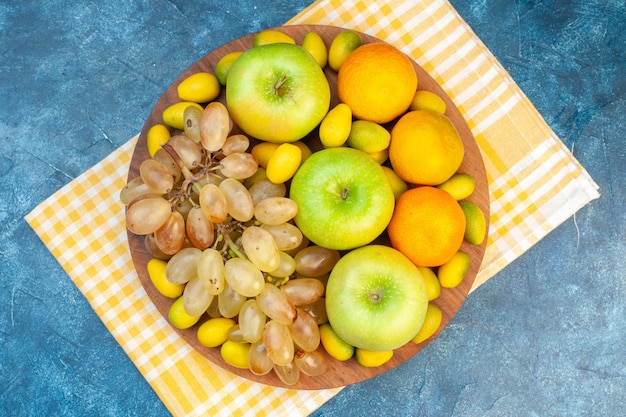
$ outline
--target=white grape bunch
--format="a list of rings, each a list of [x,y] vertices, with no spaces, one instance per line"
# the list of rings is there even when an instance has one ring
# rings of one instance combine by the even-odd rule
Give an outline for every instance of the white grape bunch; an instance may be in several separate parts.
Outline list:
[[[312,246],[292,221],[299,208],[287,195],[287,185],[270,181],[257,160],[248,150],[251,141],[243,134],[232,134],[232,122],[224,105],[213,101],[202,112],[195,106],[189,106],[183,112],[185,130],[174,135],[139,166],[139,176],[129,182],[120,192],[120,199],[126,207],[125,219],[129,232],[144,237],[145,247],[151,257],[166,261],[165,276],[169,283],[184,286],[181,297],[184,313],[200,322],[218,318],[233,319],[235,324],[228,329],[227,340],[246,345],[244,365],[254,374],[263,375],[273,370],[282,382],[288,385],[296,383],[301,375],[318,376],[327,369],[326,355],[317,350],[320,345],[319,326],[327,321],[324,301],[324,281],[339,258],[338,251]],[[243,363],[234,358],[223,357],[228,364]],[[173,325],[177,325],[174,318],[170,316]]]

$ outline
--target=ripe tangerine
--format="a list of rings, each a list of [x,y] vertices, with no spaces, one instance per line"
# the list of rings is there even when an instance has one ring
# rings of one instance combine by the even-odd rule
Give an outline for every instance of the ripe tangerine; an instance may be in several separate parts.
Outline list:
[[[448,192],[429,186],[423,186],[410,189],[402,194],[396,203],[395,209],[391,220],[388,226],[388,233],[392,246],[400,251],[418,266],[436,267],[445,263],[458,251],[464,239],[466,219],[463,211],[458,202]]]
[[[416,90],[418,81],[415,69],[408,57],[395,47],[384,43],[363,44],[350,53],[339,69],[337,81],[337,91],[340,101],[345,103],[350,107],[355,118],[366,120],[381,124],[389,122],[402,114],[409,108]]]
[[[424,185],[438,185],[450,178],[459,169],[464,157],[464,146],[458,132],[450,120],[444,115],[427,110],[414,110],[403,115],[394,126],[391,132],[391,141],[389,149],[389,158],[393,168],[401,178],[410,183]]]

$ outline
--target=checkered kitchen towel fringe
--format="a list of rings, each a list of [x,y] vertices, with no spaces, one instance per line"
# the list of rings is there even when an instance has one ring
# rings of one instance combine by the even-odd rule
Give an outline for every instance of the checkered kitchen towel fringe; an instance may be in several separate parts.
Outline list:
[[[287,23],[292,24],[323,24],[347,27],[371,34],[400,48],[410,55],[438,81],[464,114],[480,146],[488,174],[491,203],[491,226],[486,255],[474,287],[487,280],[587,203],[599,196],[597,186],[547,125],[510,77],[446,0],[385,1],[323,0],[314,3]],[[119,191],[124,185],[137,137],[134,137],[103,160],[44,201],[25,218],[86,298],[100,318],[174,416],[231,416],[308,415],[340,390],[300,391],[273,387],[249,381],[214,366],[181,339],[154,307],[138,279],[129,253],[124,224],[124,208],[118,199]]]

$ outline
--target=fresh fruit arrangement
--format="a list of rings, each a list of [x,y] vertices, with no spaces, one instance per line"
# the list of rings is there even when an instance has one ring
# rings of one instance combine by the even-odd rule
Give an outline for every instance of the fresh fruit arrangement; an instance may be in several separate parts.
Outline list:
[[[296,26],[261,31],[214,51],[180,77],[156,105],[143,130],[131,166],[128,183],[119,194],[125,207],[131,252],[144,287],[162,313],[184,338],[212,361],[243,376],[271,384],[301,388],[328,388],[361,381],[399,364],[417,352],[450,320],[467,294],[484,253],[488,213],[485,173],[479,152],[459,112],[432,79],[396,48],[352,30],[317,26]]]

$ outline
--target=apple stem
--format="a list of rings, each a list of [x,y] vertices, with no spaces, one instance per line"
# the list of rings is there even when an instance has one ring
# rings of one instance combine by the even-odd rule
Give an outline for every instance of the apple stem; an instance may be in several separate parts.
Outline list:
[[[284,92],[283,89],[283,87],[288,78],[288,74],[284,74],[279,81],[275,84],[274,89],[276,93],[280,96],[282,96]]]
[[[344,200],[348,197],[348,191],[349,191],[347,186],[345,186],[342,191],[341,197],[343,201]]]

